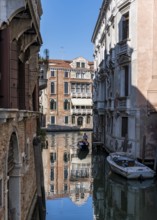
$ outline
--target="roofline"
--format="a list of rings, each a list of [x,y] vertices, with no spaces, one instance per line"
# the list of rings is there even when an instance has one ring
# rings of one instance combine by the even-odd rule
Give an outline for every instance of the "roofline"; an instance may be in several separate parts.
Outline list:
[[[103,18],[107,8],[110,1],[111,0],[103,0],[103,2],[101,6],[100,10],[96,24],[94,28],[93,34],[91,40],[92,43],[94,43],[96,36],[98,32],[99,28],[101,24],[102,18]]]

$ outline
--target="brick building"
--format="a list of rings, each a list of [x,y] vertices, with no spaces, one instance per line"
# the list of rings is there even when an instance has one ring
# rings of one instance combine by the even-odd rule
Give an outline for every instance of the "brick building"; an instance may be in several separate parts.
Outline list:
[[[51,130],[58,130],[81,129],[92,129],[93,125],[92,114],[92,85],[93,67],[93,63],[87,60],[82,57],[79,57],[73,60],[49,60],[49,71],[47,72],[48,86],[45,90],[42,91],[41,101],[41,105],[43,109],[43,113],[45,116],[43,126]]]
[[[38,96],[39,92],[38,71],[38,53],[42,40],[40,34],[40,17],[42,13],[42,9],[40,0],[34,0],[30,1],[24,0],[17,1],[5,0],[1,0],[0,3],[0,132],[1,130],[0,139],[0,219],[4,220],[13,219],[20,220],[31,219],[35,205],[41,189],[40,183],[36,184],[36,176],[35,167],[36,155],[33,153],[37,151],[33,149],[33,140],[36,136],[38,124],[39,112]],[[37,143],[34,142],[35,147]]]

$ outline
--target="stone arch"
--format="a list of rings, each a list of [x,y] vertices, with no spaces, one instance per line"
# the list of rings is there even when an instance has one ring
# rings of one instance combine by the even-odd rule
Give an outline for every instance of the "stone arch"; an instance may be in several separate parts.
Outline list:
[[[7,197],[6,216],[7,218],[5,219],[21,219],[21,209],[20,202],[21,198],[20,197],[21,193],[20,182],[20,167],[21,169],[20,162],[20,157],[18,144],[18,140],[16,132],[12,132],[11,136],[10,136],[8,152],[7,163]]]

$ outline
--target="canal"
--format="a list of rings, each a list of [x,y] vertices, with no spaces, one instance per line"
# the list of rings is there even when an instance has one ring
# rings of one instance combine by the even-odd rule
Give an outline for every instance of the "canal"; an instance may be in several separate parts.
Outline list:
[[[90,145],[89,150],[82,153],[78,153],[77,148],[77,143],[83,137],[83,132],[66,132],[60,133],[47,133],[48,147],[43,150],[44,176],[46,199],[46,220],[116,220],[157,220],[157,184],[156,179],[141,181],[135,181],[133,180],[129,181],[111,172],[106,161],[106,152],[92,152],[92,133],[87,131],[88,138]]]

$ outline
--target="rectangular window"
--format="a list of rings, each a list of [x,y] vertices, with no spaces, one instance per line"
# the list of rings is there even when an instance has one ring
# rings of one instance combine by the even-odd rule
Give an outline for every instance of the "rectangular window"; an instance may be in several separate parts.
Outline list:
[[[56,160],[56,153],[50,153],[50,163],[53,164]]]
[[[72,116],[72,124],[75,124],[75,116]]]
[[[87,115],[87,124],[90,124],[90,115]]]
[[[55,94],[55,82],[51,82],[51,94]]]
[[[54,70],[50,70],[51,74],[51,77],[56,77],[56,71]]]
[[[51,116],[51,124],[55,124],[55,116]]]
[[[76,86],[73,82],[71,85],[71,92],[74,93],[76,89]]]
[[[50,184],[50,191],[53,192],[54,192],[54,185],[52,184]]]
[[[129,75],[129,65],[125,65],[127,66],[123,66],[121,69],[121,80],[120,95],[121,97],[125,97],[129,96],[130,90],[129,79],[130,81],[129,77],[130,73]]]
[[[122,122],[121,131],[121,135],[122,137],[126,137],[127,134],[128,136],[128,117],[122,117]]]
[[[69,77],[69,72],[67,71],[64,72],[64,77],[67,78]]]
[[[123,15],[122,20],[122,40],[124,40],[128,38],[129,38],[129,13],[127,13]]]
[[[66,167],[64,170],[64,180],[68,179],[68,171]]]
[[[76,78],[81,78],[81,73],[79,72],[76,73]]]
[[[65,124],[68,124],[68,116],[65,116]]]
[[[124,93],[125,91],[125,96],[128,96],[129,94],[129,68],[130,67],[126,66],[124,68],[124,72],[125,76],[124,74],[125,80],[125,86],[124,84],[125,88],[124,86],[125,90]]]
[[[80,62],[76,62],[76,68],[80,68]]]
[[[2,185],[2,179],[0,179],[0,207],[2,207],[2,192],[3,194]]]
[[[56,104],[57,104],[55,100],[53,99],[51,100],[50,101],[50,109],[52,110],[56,110]]]
[[[50,180],[53,181],[54,179],[54,168],[51,168],[50,176]]]
[[[66,193],[68,189],[68,185],[66,184],[64,184],[64,192]]]
[[[85,68],[85,63],[83,61],[81,64],[81,68]]]
[[[64,82],[64,94],[68,94],[69,93],[68,88],[68,82]]]

